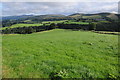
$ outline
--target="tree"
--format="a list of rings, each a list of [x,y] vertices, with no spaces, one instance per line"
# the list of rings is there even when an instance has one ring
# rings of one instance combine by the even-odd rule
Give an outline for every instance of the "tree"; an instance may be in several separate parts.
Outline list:
[[[55,28],[56,24],[55,23],[51,23],[49,28],[51,29],[55,29],[56,27]]]
[[[89,23],[89,30],[96,30],[96,23]]]
[[[34,32],[35,30],[31,27],[25,27],[25,34],[30,34]]]

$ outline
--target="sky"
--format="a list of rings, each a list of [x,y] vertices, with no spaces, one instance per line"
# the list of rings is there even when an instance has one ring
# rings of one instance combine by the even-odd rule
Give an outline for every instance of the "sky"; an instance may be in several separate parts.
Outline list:
[[[80,2],[75,1],[71,2],[2,2],[0,5],[0,9],[2,9],[2,16],[8,16],[23,15],[39,15],[52,14],[56,14],[69,15],[75,13],[85,13],[90,14],[97,13],[106,12],[117,13],[118,11],[118,2],[109,1],[101,2],[89,2],[89,1],[87,2],[83,1],[85,2]]]
[[[0,0],[3,2],[119,2],[119,0]]]

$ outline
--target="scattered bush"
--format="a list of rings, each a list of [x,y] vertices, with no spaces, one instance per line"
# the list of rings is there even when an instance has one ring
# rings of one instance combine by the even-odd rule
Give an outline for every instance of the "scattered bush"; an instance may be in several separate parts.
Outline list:
[[[68,75],[65,69],[63,70],[62,70],[58,72],[52,72],[50,75],[51,80],[60,80],[64,78],[67,78]]]

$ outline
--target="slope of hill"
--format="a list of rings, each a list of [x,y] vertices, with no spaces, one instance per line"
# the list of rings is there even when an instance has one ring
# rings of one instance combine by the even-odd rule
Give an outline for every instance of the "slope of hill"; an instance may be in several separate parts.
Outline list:
[[[114,20],[118,19],[118,15],[113,13],[103,13],[91,14],[84,14],[77,13],[69,15],[70,17],[75,18],[88,18],[92,19],[101,18],[105,18],[116,19]]]
[[[34,16],[32,15],[22,15],[20,16],[10,16],[2,17],[2,20],[12,20],[23,19]]]
[[[39,15],[37,16],[33,15],[29,15],[15,16],[2,17],[3,20],[8,20],[13,19],[18,20],[16,19],[30,20],[50,20],[48,19],[53,20],[56,19],[54,20],[65,19],[63,20],[68,19],[72,19],[76,18],[74,19],[79,18],[89,18],[93,19],[98,18],[105,18],[118,19],[119,17],[119,15],[118,14],[110,13],[104,13],[90,14],[76,13],[72,14],[67,16],[63,15],[50,14],[52,15]]]
[[[83,14],[76,13],[76,14],[69,15],[69,17],[77,19],[79,18],[83,18],[82,17]]]
[[[116,35],[111,35],[101,34],[85,31],[79,31],[61,30],[57,29],[51,31],[45,32],[41,32],[32,34],[20,35],[16,34],[8,35],[3,35],[2,37],[3,41],[2,39],[3,67],[3,78],[51,78],[51,76],[57,76],[55,75],[54,75],[56,72],[60,74],[59,76],[63,78],[90,78],[90,79],[97,78],[115,78],[120,75],[117,70],[119,65],[118,62],[118,36]]]
[[[116,20],[119,18],[116,14],[111,14],[106,17]]]
[[[98,19],[103,17],[99,15],[89,15],[91,16],[84,15],[82,18],[94,19]]]
[[[34,16],[26,18],[25,20],[38,21],[49,21],[62,20],[67,20],[71,19],[71,17],[63,15],[37,15],[39,16]]]
[[[61,17],[65,17],[65,15],[37,15],[39,16],[34,16],[32,17],[39,18],[43,18],[41,19],[48,18],[52,18],[50,17],[54,18]]]
[[[108,20],[108,21],[113,20],[118,20],[120,17],[120,15],[118,14],[108,13],[104,13],[90,14],[76,13],[75,14],[67,15],[69,16],[61,15],[52,14],[50,15],[36,15],[38,16],[34,15],[27,15],[17,16],[13,16],[3,17],[2,20],[3,18],[2,23],[3,27],[10,26],[14,24],[21,23],[26,23],[30,24],[35,23],[41,23],[43,21],[51,21],[66,20],[76,20],[74,19],[78,20],[82,18],[87,19],[94,19],[99,21],[100,20],[105,20],[103,21]]]

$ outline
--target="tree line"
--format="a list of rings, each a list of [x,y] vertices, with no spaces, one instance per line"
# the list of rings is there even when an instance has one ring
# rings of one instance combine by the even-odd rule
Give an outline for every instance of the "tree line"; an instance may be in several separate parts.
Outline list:
[[[3,30],[1,30],[1,33],[4,34],[30,34],[34,32],[41,32],[42,31],[54,29],[55,25],[55,24],[46,25],[44,24],[45,25],[35,26],[31,26],[27,27],[29,26],[21,27],[11,28],[7,28]]]
[[[84,30],[88,30],[103,31],[113,31],[120,32],[119,26],[120,24],[119,22],[105,23],[97,23],[91,22],[88,24],[71,24],[57,23],[59,24],[52,23],[48,25],[44,24],[39,26],[32,26],[26,27],[28,26],[22,27],[11,28],[7,28],[3,30],[1,30],[2,35],[3,34],[30,34],[34,32],[39,32],[53,29],[57,28],[62,29],[71,29],[82,30],[80,29]]]

